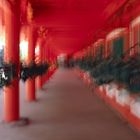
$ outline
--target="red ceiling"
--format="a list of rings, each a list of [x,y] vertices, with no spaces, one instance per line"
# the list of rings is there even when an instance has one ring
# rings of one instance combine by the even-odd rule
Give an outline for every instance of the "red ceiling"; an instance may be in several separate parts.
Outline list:
[[[110,14],[116,8],[114,5],[119,6],[117,5],[119,4],[115,2],[121,2],[125,0],[30,0],[31,3],[34,11],[34,21],[33,19],[34,24],[38,26],[43,25],[47,27],[48,28],[47,43],[46,45],[52,49],[57,55],[61,53],[66,53],[70,54],[77,51],[91,43],[93,40],[94,35],[104,23],[106,16],[104,15],[108,14],[109,16],[108,9],[110,9]],[[113,9],[107,8],[107,7],[111,5],[114,6]]]

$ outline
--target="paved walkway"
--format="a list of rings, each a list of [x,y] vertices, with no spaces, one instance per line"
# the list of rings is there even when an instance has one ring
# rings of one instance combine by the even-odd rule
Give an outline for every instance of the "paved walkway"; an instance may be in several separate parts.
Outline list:
[[[72,70],[59,69],[52,78],[45,86],[44,90],[38,91],[37,95],[38,97],[38,101],[31,103],[27,103],[24,99],[24,91],[25,91],[23,82],[21,85],[21,116],[25,116],[31,118],[31,124],[25,127],[14,128],[6,127],[0,124],[0,140],[138,140],[140,139],[137,134],[130,129],[126,123],[125,123],[113,112],[95,95],[85,86],[83,82],[79,80]],[[2,95],[0,95],[0,119],[2,115]]]

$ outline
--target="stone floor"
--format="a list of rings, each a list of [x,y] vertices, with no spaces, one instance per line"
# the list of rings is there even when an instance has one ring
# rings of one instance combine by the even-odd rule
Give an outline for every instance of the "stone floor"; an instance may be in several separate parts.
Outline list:
[[[37,91],[37,95],[38,101],[30,103],[26,102],[24,98],[25,90],[24,84],[20,82],[20,98],[21,102],[20,104],[21,112],[21,116],[30,118],[30,124],[26,126],[22,127],[10,127],[6,125],[0,124],[0,140],[139,140],[140,138],[137,133],[136,133],[122,120],[107,106],[95,95],[87,88],[81,80],[77,78],[77,77],[72,70],[62,69],[56,70],[56,72],[48,83],[44,86],[43,90]],[[2,119],[2,99],[3,94],[0,94],[0,119]]]

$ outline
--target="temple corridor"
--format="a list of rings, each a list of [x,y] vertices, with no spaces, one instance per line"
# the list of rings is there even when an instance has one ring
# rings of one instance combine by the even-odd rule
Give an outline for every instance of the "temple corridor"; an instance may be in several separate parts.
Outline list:
[[[21,104],[20,102],[21,117],[29,117],[30,121],[30,125],[23,127],[18,127],[10,125],[3,125],[5,124],[0,125],[0,140],[104,140],[139,140],[139,135],[131,129],[125,121],[124,121],[114,112],[102,101],[80,80],[72,69],[65,69],[59,68],[55,73],[50,80],[44,86],[42,90],[37,90],[37,101],[30,103],[26,102],[24,97],[25,95],[24,83],[20,83],[20,96]],[[3,93],[0,96],[0,117],[2,117],[1,112],[2,114],[2,107],[3,103],[2,99]]]

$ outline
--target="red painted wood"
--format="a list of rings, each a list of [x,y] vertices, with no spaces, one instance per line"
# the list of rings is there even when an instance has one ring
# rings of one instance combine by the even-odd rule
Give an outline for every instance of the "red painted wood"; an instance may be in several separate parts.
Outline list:
[[[28,48],[27,63],[26,61],[27,65],[30,65],[35,59],[35,52],[36,38],[35,31],[34,27],[31,26],[31,28],[29,25],[28,30]],[[32,101],[36,100],[35,89],[35,78],[28,78],[25,84],[26,88],[26,100],[28,101]]]
[[[5,9],[4,13],[5,19],[5,32],[6,44],[4,50],[4,61],[7,63],[12,63],[16,64],[17,68],[17,73],[19,69],[19,40],[20,22],[20,15],[19,2],[20,2],[19,0],[16,4],[11,6],[12,7],[6,7],[9,9]],[[9,86],[5,86],[4,89],[4,120],[5,122],[9,122],[18,120],[20,115],[19,108],[19,80],[20,79],[16,78],[11,82],[11,85]]]
[[[39,58],[36,60],[39,60],[35,63],[39,64],[42,64],[43,60],[43,49],[42,49],[44,41],[43,43],[43,41],[40,37],[38,40],[38,44],[39,50],[38,55],[35,57]],[[43,84],[42,77],[43,76],[37,76],[35,80],[37,81],[35,81],[36,83],[36,87],[37,89],[41,89]]]

